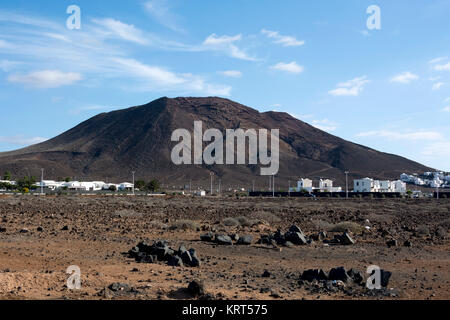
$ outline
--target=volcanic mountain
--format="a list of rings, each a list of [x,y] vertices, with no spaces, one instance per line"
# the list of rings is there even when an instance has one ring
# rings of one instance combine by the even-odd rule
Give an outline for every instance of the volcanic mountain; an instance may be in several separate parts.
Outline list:
[[[45,142],[15,151],[0,153],[0,172],[10,170],[14,176],[33,175],[39,177],[41,168],[45,169],[46,178],[69,177],[79,180],[98,180],[114,182],[131,181],[131,171],[136,171],[136,179],[140,178],[144,179],[157,178],[167,186],[185,186],[191,179],[194,186],[209,187],[210,171],[214,172],[214,179],[220,179],[224,187],[250,187],[254,180],[258,188],[267,188],[269,178],[260,175],[259,165],[174,165],[171,160],[171,150],[178,142],[171,142],[171,135],[175,129],[184,128],[193,133],[194,121],[203,121],[203,129],[216,128],[223,132],[227,129],[280,129],[280,168],[276,179],[278,186],[283,185],[287,190],[287,179],[293,180],[299,177],[317,178],[332,178],[342,185],[345,181],[345,171],[350,170],[350,177],[370,177],[382,179],[398,179],[401,173],[425,172],[432,169],[402,157],[377,151],[360,145],[349,142],[320,130],[285,113],[275,112],[261,112],[229,100],[215,97],[201,98],[180,98],[170,99],[165,97],[144,105],[97,115],[56,137]]]

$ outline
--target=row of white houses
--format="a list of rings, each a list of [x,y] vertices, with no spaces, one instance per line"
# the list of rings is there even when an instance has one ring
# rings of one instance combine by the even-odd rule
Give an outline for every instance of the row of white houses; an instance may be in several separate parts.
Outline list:
[[[354,180],[354,187],[353,191],[356,192],[393,192],[406,193],[406,183],[400,180],[395,181],[383,180],[376,180],[369,178],[365,178],[359,179]]]
[[[365,178],[361,179],[354,179],[354,185],[353,192],[393,192],[406,193],[406,183],[400,180],[395,181],[383,180],[375,180],[371,178]],[[333,187],[333,181],[329,179],[319,179],[319,187],[313,187],[313,180],[307,178],[303,178],[298,180],[297,187],[290,188],[290,192],[299,192],[303,190],[309,192],[317,191],[320,192],[342,192],[342,187]]]
[[[333,181],[329,179],[320,179],[319,182],[319,188],[313,187],[313,180],[307,178],[303,178],[297,181],[297,187],[290,188],[291,193],[292,192],[300,192],[303,190],[309,192],[317,191],[324,192],[341,192],[343,188],[339,187],[333,187]]]
[[[123,191],[129,191],[133,189],[133,183],[124,182],[119,184],[107,183],[101,181],[83,182],[76,181],[64,182],[59,182],[52,180],[45,180],[36,183],[35,186],[39,188],[42,187],[49,190],[53,190],[63,189],[79,191],[94,191],[109,190],[113,185],[116,190]]]

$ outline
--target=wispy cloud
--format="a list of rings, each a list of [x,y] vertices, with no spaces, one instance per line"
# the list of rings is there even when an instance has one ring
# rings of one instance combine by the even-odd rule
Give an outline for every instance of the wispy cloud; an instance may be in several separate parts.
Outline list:
[[[149,43],[141,30],[137,29],[134,25],[130,25],[114,19],[108,18],[104,19],[93,19],[92,21],[97,24],[104,27],[104,35],[108,37],[108,36],[144,45]]]
[[[446,64],[438,64],[433,67],[434,70],[439,71],[450,71],[450,62]]]
[[[361,76],[363,77],[358,77],[353,79],[346,82],[343,82],[338,84],[336,89],[329,91],[329,95],[330,94],[334,96],[358,96],[363,90],[365,85],[371,82],[367,78],[367,76]]]
[[[282,35],[279,33],[280,32],[263,29],[262,28],[261,33],[265,35],[269,38],[274,40],[273,42],[277,44],[280,44],[285,47],[290,47],[301,46],[305,44],[305,40],[299,40],[292,36],[288,36]]]
[[[438,82],[434,84],[433,83],[432,90],[436,90],[434,91],[441,89],[441,87],[445,85],[445,83],[443,82]]]
[[[441,141],[439,142],[435,142],[425,147],[421,153],[422,155],[436,157],[449,157],[450,155],[450,141]]]
[[[443,108],[442,111],[446,112],[450,112],[450,106],[447,106]]]
[[[415,80],[419,80],[419,76],[410,72],[404,72],[402,73],[397,75],[391,78],[390,81],[391,83],[395,83],[408,84]]]
[[[435,58],[431,60],[427,63],[432,64],[433,64],[444,61],[448,59],[448,57],[438,57],[436,58]]]
[[[241,71],[233,70],[228,70],[226,71],[222,71],[218,73],[220,74],[227,77],[236,78],[240,78],[242,77],[242,73]]]
[[[234,44],[242,39],[242,35],[240,34],[234,36],[230,36],[226,35],[219,36],[215,34],[211,34],[204,40],[201,50],[206,50],[221,51],[234,58],[251,61],[256,61],[257,59],[249,55],[243,50],[238,47]]]
[[[42,71],[37,71],[26,74],[13,74],[8,77],[8,81],[14,83],[19,83],[27,85],[32,87],[39,88],[55,88],[70,85],[82,80],[81,74],[73,72],[68,72],[66,73],[59,70],[44,70]]]
[[[26,146],[35,144],[43,142],[49,139],[41,137],[27,137],[23,135],[17,135],[15,136],[0,136],[0,142],[3,142],[19,146]]]
[[[438,140],[443,138],[442,134],[438,132],[432,131],[403,132],[392,131],[388,130],[375,130],[373,131],[368,131],[359,133],[355,136],[360,137],[369,137],[386,138],[389,140],[408,140],[412,141],[423,140]]]
[[[180,17],[172,12],[168,0],[153,0],[147,1],[144,5],[145,9],[157,22],[166,27],[174,31],[182,33],[186,32],[179,24]]]
[[[0,61],[0,69],[5,72],[8,72],[12,70],[13,68],[22,64],[21,62],[7,60],[4,60]]]
[[[271,66],[271,69],[275,70],[282,71],[295,74],[299,74],[303,72],[304,71],[304,67],[300,65],[297,64],[297,62],[293,61],[289,63],[286,63],[280,62],[273,66]]]
[[[89,106],[88,106],[76,108],[69,110],[69,114],[73,115],[77,115],[82,113],[85,112],[90,111],[109,110],[114,110],[118,108],[99,105],[91,105]]]
[[[14,56],[27,63],[14,73],[7,77],[10,82],[20,83],[37,88],[53,88],[76,83],[83,78],[85,84],[102,85],[104,80],[117,79],[113,83],[120,88],[150,91],[174,91],[185,94],[216,95],[229,96],[231,91],[231,86],[209,83],[206,76],[187,73],[178,73],[170,70],[165,66],[146,63],[145,55],[138,60],[133,57],[134,48],[124,44],[117,45],[117,39],[141,46],[154,48],[164,51],[177,51],[196,52],[216,50],[224,50],[228,55],[238,58],[252,60],[232,42],[238,41],[242,37],[215,37],[220,43],[214,43],[214,37],[209,37],[210,44],[187,45],[160,38],[154,34],[142,31],[138,27],[111,18],[93,19],[83,24],[83,28],[75,32],[68,31],[64,25],[19,15],[4,14],[0,9],[0,21],[8,22],[9,33],[7,35],[11,46],[0,47],[0,54]],[[2,62],[1,67],[7,71],[12,67],[11,63]],[[60,66],[70,66],[70,70],[59,70]],[[34,67],[31,71],[26,69],[30,64]],[[122,86],[123,80],[128,83]]]
[[[322,120],[313,120],[311,123],[313,126],[321,130],[328,132],[332,132],[336,130],[337,128],[337,124],[333,121],[328,120],[330,119],[324,119]]]

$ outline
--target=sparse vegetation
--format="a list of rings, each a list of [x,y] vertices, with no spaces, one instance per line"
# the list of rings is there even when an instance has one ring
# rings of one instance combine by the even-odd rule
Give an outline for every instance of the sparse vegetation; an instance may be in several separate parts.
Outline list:
[[[190,220],[177,220],[171,224],[169,229],[172,230],[191,230],[195,231],[195,230],[199,229],[199,225],[197,222]]]
[[[353,233],[358,233],[363,231],[364,227],[354,222],[348,221],[344,221],[346,222],[341,222],[336,224],[331,228],[327,231],[334,232],[344,232],[347,230],[351,231]]]
[[[420,235],[424,235],[425,236],[430,234],[430,230],[428,226],[424,225],[420,225],[416,228],[416,232]]]

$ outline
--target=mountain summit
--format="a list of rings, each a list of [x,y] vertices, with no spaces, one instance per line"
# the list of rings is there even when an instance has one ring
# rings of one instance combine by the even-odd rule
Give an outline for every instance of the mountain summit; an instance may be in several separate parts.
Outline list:
[[[424,172],[432,169],[402,157],[377,151],[339,138],[318,129],[285,113],[275,112],[261,112],[227,99],[213,97],[203,98],[180,98],[170,99],[164,97],[144,105],[97,115],[56,137],[45,142],[15,151],[0,153],[0,171],[10,170],[14,175],[31,175],[40,176],[40,168],[45,168],[46,177],[50,179],[68,176],[81,180],[103,180],[114,181],[131,179],[131,171],[136,171],[136,178],[158,178],[168,185],[178,186],[187,184],[190,180],[205,187],[209,185],[209,173],[213,170],[216,179],[221,178],[223,186],[251,186],[254,180],[258,187],[268,187],[268,178],[260,175],[259,165],[174,165],[171,160],[171,150],[177,143],[171,141],[172,131],[183,127],[193,133],[193,121],[203,121],[203,129],[216,128],[223,132],[227,129],[280,129],[280,167],[276,184],[287,184],[287,179],[293,180],[299,177],[320,178],[332,178],[342,185],[345,181],[345,171],[349,170],[352,178],[366,176],[381,179],[398,179],[402,172]]]

